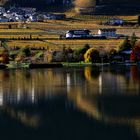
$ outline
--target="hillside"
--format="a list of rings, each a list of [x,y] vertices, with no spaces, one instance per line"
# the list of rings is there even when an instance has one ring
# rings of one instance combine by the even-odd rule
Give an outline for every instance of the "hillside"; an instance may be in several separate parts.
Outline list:
[[[97,4],[100,5],[113,4],[127,4],[131,5],[132,4],[137,5],[135,4],[140,4],[140,1],[138,0],[96,0]]]
[[[0,0],[0,5],[2,5],[2,6],[6,4],[8,1],[9,0]]]
[[[30,7],[35,7],[41,10],[60,12],[65,11],[65,9],[70,8],[71,8],[73,2],[76,5],[74,6],[81,10],[90,11],[92,11],[92,13],[104,15],[117,15],[115,14],[122,15],[132,15],[139,14],[140,12],[140,0],[0,0],[0,5],[5,6],[13,6]],[[88,14],[90,13],[89,11]]]
[[[72,1],[70,0],[0,0],[0,6],[9,7],[13,6],[20,7],[34,7],[38,9],[39,10],[55,12],[61,12],[65,10],[66,9],[68,8],[66,7],[71,7],[70,5],[72,4],[68,1]]]
[[[98,15],[135,15],[140,13],[140,5],[130,4],[120,4],[122,5],[118,4],[108,4],[104,5],[100,5],[96,6],[95,14]]]
[[[40,7],[40,8],[45,6],[42,5],[46,4],[45,0],[38,0],[40,1],[36,0],[0,0],[0,5],[5,6],[20,6],[27,7],[25,6],[30,7],[38,7],[36,8]]]

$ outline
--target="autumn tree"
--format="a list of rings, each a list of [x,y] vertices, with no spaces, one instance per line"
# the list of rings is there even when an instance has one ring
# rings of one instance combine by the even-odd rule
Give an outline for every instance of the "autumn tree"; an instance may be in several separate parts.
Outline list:
[[[1,40],[1,47],[4,47],[2,48],[3,50],[2,49],[0,55],[1,59],[1,62],[5,64],[8,63],[9,63],[9,53],[8,46],[6,40]]]
[[[133,62],[137,62],[140,61],[140,42],[136,43],[136,44],[132,50],[132,52],[130,56],[130,60]]]
[[[0,53],[0,62],[5,64],[9,63],[9,52],[6,50],[1,50]]]
[[[93,48],[89,48],[91,49],[88,49],[84,56],[85,62],[90,62],[95,63],[100,62],[99,51]]]

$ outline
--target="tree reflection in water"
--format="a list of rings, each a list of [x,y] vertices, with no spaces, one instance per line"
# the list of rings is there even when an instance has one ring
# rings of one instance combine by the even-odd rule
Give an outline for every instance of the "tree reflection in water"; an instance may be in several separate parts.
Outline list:
[[[35,70],[0,71],[0,121],[0,129],[2,133],[2,138],[7,139],[11,138],[18,139],[15,135],[23,139],[27,139],[31,138],[36,139],[43,138],[54,139],[93,139],[97,140],[104,139],[113,140],[111,139],[134,140],[138,139],[140,127],[140,109],[137,107],[140,105],[139,88],[139,78],[134,82],[135,78],[139,72],[133,72],[140,69],[133,67],[127,68],[126,73],[123,71],[107,67],[103,69],[99,67],[96,68],[92,67],[86,67],[84,68],[71,68]],[[102,79],[102,85],[100,81],[100,76]],[[6,135],[7,131],[10,135]],[[128,78],[130,82],[127,82]],[[7,123],[9,127],[6,127]]]

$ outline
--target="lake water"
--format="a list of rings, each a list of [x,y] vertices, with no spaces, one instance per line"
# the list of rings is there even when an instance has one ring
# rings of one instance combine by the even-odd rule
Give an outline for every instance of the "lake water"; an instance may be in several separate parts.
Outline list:
[[[0,136],[1,140],[67,140],[136,140],[140,139],[140,71],[140,67],[134,66],[129,67],[123,66],[116,66],[112,67],[73,67],[54,69],[19,70],[12,70],[0,71]]]

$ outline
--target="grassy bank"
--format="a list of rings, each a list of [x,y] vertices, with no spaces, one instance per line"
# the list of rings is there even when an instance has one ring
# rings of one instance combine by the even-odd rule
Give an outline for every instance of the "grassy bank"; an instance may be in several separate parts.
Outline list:
[[[62,62],[62,65],[65,66],[91,66],[93,64],[91,62],[85,63],[87,62]]]

